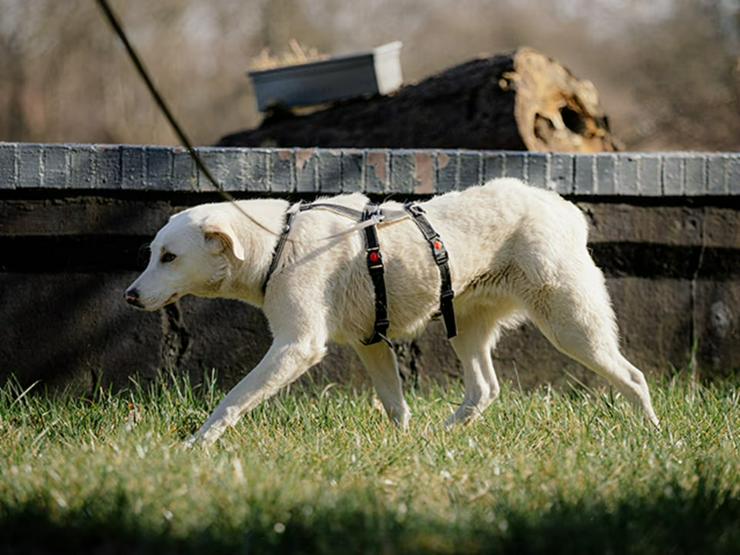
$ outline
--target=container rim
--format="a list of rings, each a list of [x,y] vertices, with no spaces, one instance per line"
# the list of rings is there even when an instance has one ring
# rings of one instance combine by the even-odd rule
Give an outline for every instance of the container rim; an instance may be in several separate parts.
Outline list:
[[[337,62],[344,62],[356,59],[365,58],[369,56],[384,55],[401,50],[403,43],[400,41],[394,41],[379,46],[369,51],[333,56],[327,59],[301,64],[288,65],[279,67],[262,70],[247,70],[246,74],[251,77],[256,76],[262,76],[292,70],[331,65]]]

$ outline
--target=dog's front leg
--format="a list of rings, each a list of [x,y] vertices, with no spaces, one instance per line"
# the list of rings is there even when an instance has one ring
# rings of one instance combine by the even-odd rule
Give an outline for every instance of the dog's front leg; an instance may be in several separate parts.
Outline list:
[[[395,354],[391,348],[383,342],[371,345],[356,345],[355,349],[363,363],[372,380],[373,384],[389,418],[402,429],[407,429],[410,416],[410,410],[403,396],[402,383]]]
[[[231,390],[196,434],[187,441],[186,446],[197,444],[209,445],[215,442],[227,428],[234,425],[243,415],[261,402],[274,394],[281,388],[299,377],[312,366],[318,363],[325,353],[325,345],[307,341],[281,341],[275,340],[266,354],[257,366]]]

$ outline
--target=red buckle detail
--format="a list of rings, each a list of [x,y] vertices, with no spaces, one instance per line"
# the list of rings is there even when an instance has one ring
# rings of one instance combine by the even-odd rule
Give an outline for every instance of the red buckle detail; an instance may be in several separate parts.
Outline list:
[[[435,250],[439,251],[440,250],[443,248],[441,241],[436,240],[433,245]]]
[[[380,254],[374,251],[369,253],[368,257],[370,262],[374,264],[376,264],[380,262],[381,258]]]

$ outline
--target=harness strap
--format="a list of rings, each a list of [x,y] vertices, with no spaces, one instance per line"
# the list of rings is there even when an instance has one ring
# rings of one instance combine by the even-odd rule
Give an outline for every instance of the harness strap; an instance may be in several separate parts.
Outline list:
[[[303,206],[299,203],[296,207],[296,205],[291,206],[286,213],[286,219],[281,234],[278,239],[274,253],[264,281],[262,287],[263,295],[265,292],[269,281],[272,275],[276,270],[287,240],[294,218]]]
[[[326,203],[301,204],[300,202],[287,210],[284,227],[278,241],[262,289],[264,293],[271,277],[277,268],[295,217],[298,213],[315,208],[327,209],[361,222],[364,226],[367,266],[375,292],[375,319],[372,335],[362,343],[369,345],[383,341],[390,344],[387,334],[390,323],[388,319],[387,296],[384,278],[384,266],[381,253],[376,224],[371,222],[381,221],[383,216],[380,206],[369,202],[361,212],[349,207]],[[452,286],[448,253],[439,235],[431,225],[425,215],[422,207],[414,203],[404,204],[404,209],[412,218],[424,237],[430,245],[433,257],[439,269],[441,279],[440,310],[446,326],[448,338],[456,337],[457,332],[453,305],[454,293]]]
[[[375,225],[363,219],[364,212],[353,208],[337,204],[316,202],[305,204],[299,203],[291,206],[286,212],[285,221],[282,231],[278,239],[269,268],[262,286],[262,293],[266,291],[267,285],[271,277],[277,269],[281,257],[296,215],[301,212],[307,211],[316,208],[329,210],[367,225]],[[381,211],[377,210],[375,214],[376,220],[379,221],[383,219]]]
[[[403,208],[408,212],[430,246],[432,254],[440,272],[441,283],[440,294],[440,310],[446,327],[448,339],[457,336],[457,331],[453,304],[454,292],[452,285],[448,253],[440,236],[431,225],[425,215],[425,211],[420,205],[413,203],[406,203]]]
[[[316,202],[314,202],[307,205],[302,205],[303,210],[317,208],[329,210],[357,221],[361,221],[362,219],[363,211],[358,210],[345,206],[336,204]]]
[[[366,345],[370,345],[383,341],[390,345],[387,333],[390,323],[388,319],[387,298],[384,276],[384,268],[376,226],[370,225],[364,228],[366,247],[366,259],[369,272],[374,288],[375,298],[375,319],[372,336],[362,342]],[[381,216],[380,206],[369,202],[362,212],[362,222]]]

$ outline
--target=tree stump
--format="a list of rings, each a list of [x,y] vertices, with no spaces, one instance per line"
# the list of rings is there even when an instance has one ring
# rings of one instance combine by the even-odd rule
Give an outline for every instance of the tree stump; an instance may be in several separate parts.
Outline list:
[[[353,99],[332,104],[305,115],[278,107],[270,111],[258,128],[222,137],[217,146],[274,147],[456,148],[575,152],[587,153],[618,150],[617,142],[609,131],[608,120],[600,106],[596,89],[591,82],[578,79],[559,63],[530,48],[520,48],[512,53],[474,60],[449,69],[413,85],[405,86],[393,95]]]

